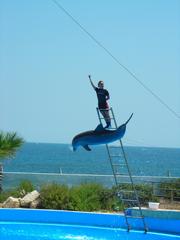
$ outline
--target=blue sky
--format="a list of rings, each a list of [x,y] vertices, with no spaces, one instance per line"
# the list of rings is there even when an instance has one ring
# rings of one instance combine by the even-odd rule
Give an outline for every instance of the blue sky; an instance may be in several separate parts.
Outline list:
[[[0,0],[0,78],[1,92],[0,97],[1,119],[0,129],[4,131],[16,131],[28,142],[71,143],[72,138],[78,133],[95,128],[98,123],[96,112],[97,99],[95,93],[91,87],[87,75],[91,74],[95,85],[100,80],[104,80],[105,86],[110,93],[111,98],[109,103],[113,107],[118,125],[124,123],[133,111],[134,115],[129,125],[123,141],[125,145],[165,147],[180,147],[180,119],[172,113],[151,94],[147,91],[126,71],[118,64],[84,32],[51,0],[33,0],[29,1],[19,0],[14,1],[6,0]],[[112,54],[153,92],[159,97],[175,112],[180,116],[180,0],[175,0],[115,0],[111,1],[103,0],[96,1],[68,0],[57,0],[70,14]]]

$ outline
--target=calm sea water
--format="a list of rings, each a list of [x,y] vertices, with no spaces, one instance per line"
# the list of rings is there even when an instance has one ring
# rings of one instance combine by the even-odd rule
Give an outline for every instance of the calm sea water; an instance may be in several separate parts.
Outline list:
[[[112,171],[105,146],[93,147],[91,152],[87,152],[82,147],[75,152],[72,152],[69,145],[65,144],[46,144],[26,143],[17,153],[15,158],[3,161],[4,172],[23,172],[44,173],[48,173],[79,174],[112,174]],[[180,149],[166,148],[157,148],[135,147],[125,147],[125,150],[131,171],[132,175],[145,176],[167,176],[180,177]],[[24,174],[5,174],[4,180],[4,185],[7,187],[14,185],[18,182],[19,178],[24,179],[28,178],[37,182],[43,178],[43,182],[52,180],[52,176],[40,176]],[[71,176],[71,180],[67,181],[75,181]],[[55,182],[58,176],[55,176]],[[65,179],[65,176],[60,180]]]

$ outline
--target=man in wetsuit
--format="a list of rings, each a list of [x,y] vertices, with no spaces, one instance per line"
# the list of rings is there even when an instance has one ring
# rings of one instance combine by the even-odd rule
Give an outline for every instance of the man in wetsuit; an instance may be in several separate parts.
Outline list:
[[[111,127],[111,122],[109,112],[109,106],[107,102],[110,98],[109,93],[105,88],[104,90],[104,83],[103,81],[99,81],[98,83],[98,87],[96,87],[93,83],[91,79],[91,76],[89,75],[90,82],[93,88],[96,92],[98,100],[98,107],[106,122],[106,124],[105,128],[107,128]]]

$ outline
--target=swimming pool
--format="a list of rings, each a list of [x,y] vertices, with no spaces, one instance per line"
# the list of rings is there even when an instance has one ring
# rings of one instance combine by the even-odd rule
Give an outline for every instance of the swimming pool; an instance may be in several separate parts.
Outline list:
[[[166,219],[159,219],[147,218],[146,221],[150,231],[146,234],[142,231],[141,221],[133,219],[131,223],[133,228],[128,234],[124,218],[121,214],[111,214],[91,213],[77,212],[65,211],[43,210],[17,209],[0,209],[0,240],[7,240],[57,240],[61,239],[68,240],[121,240],[173,240],[177,239],[180,240],[180,220]]]

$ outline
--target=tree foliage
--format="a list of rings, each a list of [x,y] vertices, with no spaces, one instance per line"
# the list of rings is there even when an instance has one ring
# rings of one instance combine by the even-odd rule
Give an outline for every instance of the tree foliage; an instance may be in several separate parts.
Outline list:
[[[24,142],[23,138],[19,137],[16,132],[7,132],[9,133],[0,132],[0,159],[3,159],[8,158],[14,156],[17,150],[21,147]]]

